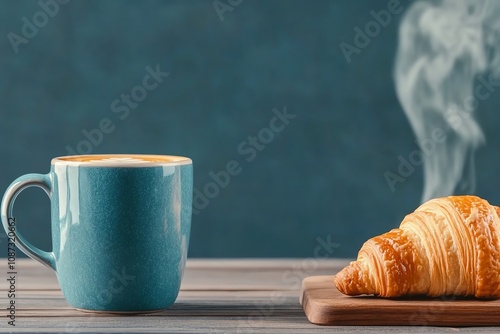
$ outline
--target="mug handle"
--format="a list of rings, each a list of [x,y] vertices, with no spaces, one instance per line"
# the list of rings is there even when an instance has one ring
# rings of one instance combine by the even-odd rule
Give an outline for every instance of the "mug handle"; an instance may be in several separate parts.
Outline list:
[[[0,210],[2,223],[6,233],[9,235],[9,232],[14,232],[14,241],[17,247],[27,255],[33,259],[38,261],[56,271],[55,258],[53,252],[46,252],[34,246],[21,235],[17,230],[15,224],[15,219],[13,215],[13,209],[15,200],[21,191],[27,188],[35,186],[43,189],[50,198],[51,196],[52,183],[50,174],[45,175],[32,173],[24,175],[18,178],[10,184],[5,193],[2,201]]]

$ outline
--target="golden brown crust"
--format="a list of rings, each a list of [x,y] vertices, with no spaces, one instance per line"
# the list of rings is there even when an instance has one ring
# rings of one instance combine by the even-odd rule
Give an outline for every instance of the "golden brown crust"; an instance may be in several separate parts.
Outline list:
[[[374,294],[384,297],[396,297],[408,295],[421,295],[436,296],[445,295],[474,296],[480,298],[500,298],[500,209],[475,196],[451,196],[432,200],[423,204],[413,213],[406,216],[399,228],[370,239],[362,246],[357,259],[335,276],[335,284],[339,291],[347,295]]]

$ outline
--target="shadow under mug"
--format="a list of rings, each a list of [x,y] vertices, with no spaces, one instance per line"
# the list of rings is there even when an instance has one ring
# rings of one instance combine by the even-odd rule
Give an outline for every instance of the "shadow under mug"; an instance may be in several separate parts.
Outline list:
[[[164,309],[173,304],[178,294],[185,266],[191,226],[193,175],[191,159],[177,156],[147,155],[88,155],[59,157],[52,160],[50,174],[27,174],[16,179],[6,190],[1,206],[1,219],[6,232],[13,231],[17,247],[30,257],[46,265],[55,271],[65,298],[73,307],[84,310],[112,312],[146,312]],[[16,228],[13,212],[14,201],[21,191],[32,186],[41,187],[51,198],[52,252],[47,252],[39,249],[28,242]]]

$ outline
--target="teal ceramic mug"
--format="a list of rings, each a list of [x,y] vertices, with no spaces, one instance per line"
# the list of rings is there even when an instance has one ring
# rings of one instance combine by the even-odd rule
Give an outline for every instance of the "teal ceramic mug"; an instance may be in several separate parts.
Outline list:
[[[15,230],[16,246],[29,256],[54,270],[67,301],[76,308],[84,310],[112,312],[145,312],[165,309],[174,303],[179,291],[188,249],[191,222],[193,175],[191,159],[182,157],[154,155],[88,155],[59,157],[52,160],[50,174],[29,174],[19,177],[8,188],[1,203],[1,219],[6,232]],[[50,196],[51,204],[52,252],[47,252],[39,249],[27,241],[17,229],[13,211],[14,202],[20,191],[32,186],[40,187]]]

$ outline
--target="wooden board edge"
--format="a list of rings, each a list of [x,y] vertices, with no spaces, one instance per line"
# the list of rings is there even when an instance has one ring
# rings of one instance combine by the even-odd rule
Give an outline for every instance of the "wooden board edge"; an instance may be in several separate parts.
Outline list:
[[[299,295],[299,302],[301,305],[305,315],[309,322],[313,324],[320,325],[327,325],[331,322],[322,317],[318,317],[314,316],[315,313],[311,311],[315,307],[321,307],[318,305],[314,305],[316,304],[309,296],[307,292],[310,291],[311,287],[319,282],[331,281],[333,287],[333,275],[322,275],[320,276],[310,276],[303,279],[301,287],[301,291]]]
[[[299,301],[302,306],[305,315],[309,322],[316,325],[329,326],[358,326],[362,325],[377,326],[413,326],[424,327],[428,326],[445,327],[496,326],[500,326],[500,308],[496,309],[489,319],[489,321],[479,320],[470,316],[451,314],[445,311],[436,313],[424,307],[418,312],[401,309],[392,306],[385,311],[395,312],[400,311],[404,316],[405,320],[396,317],[392,318],[379,318],[376,314],[372,314],[370,309],[364,308],[358,315],[364,314],[368,316],[361,323],[359,319],[347,317],[347,319],[341,316],[337,318],[335,313],[328,311],[320,311],[328,308],[329,305],[312,300],[308,293],[311,289],[311,285],[319,282],[323,284],[330,280],[333,288],[333,275],[327,276],[310,276],[303,279]],[[343,311],[349,311],[349,309]]]

